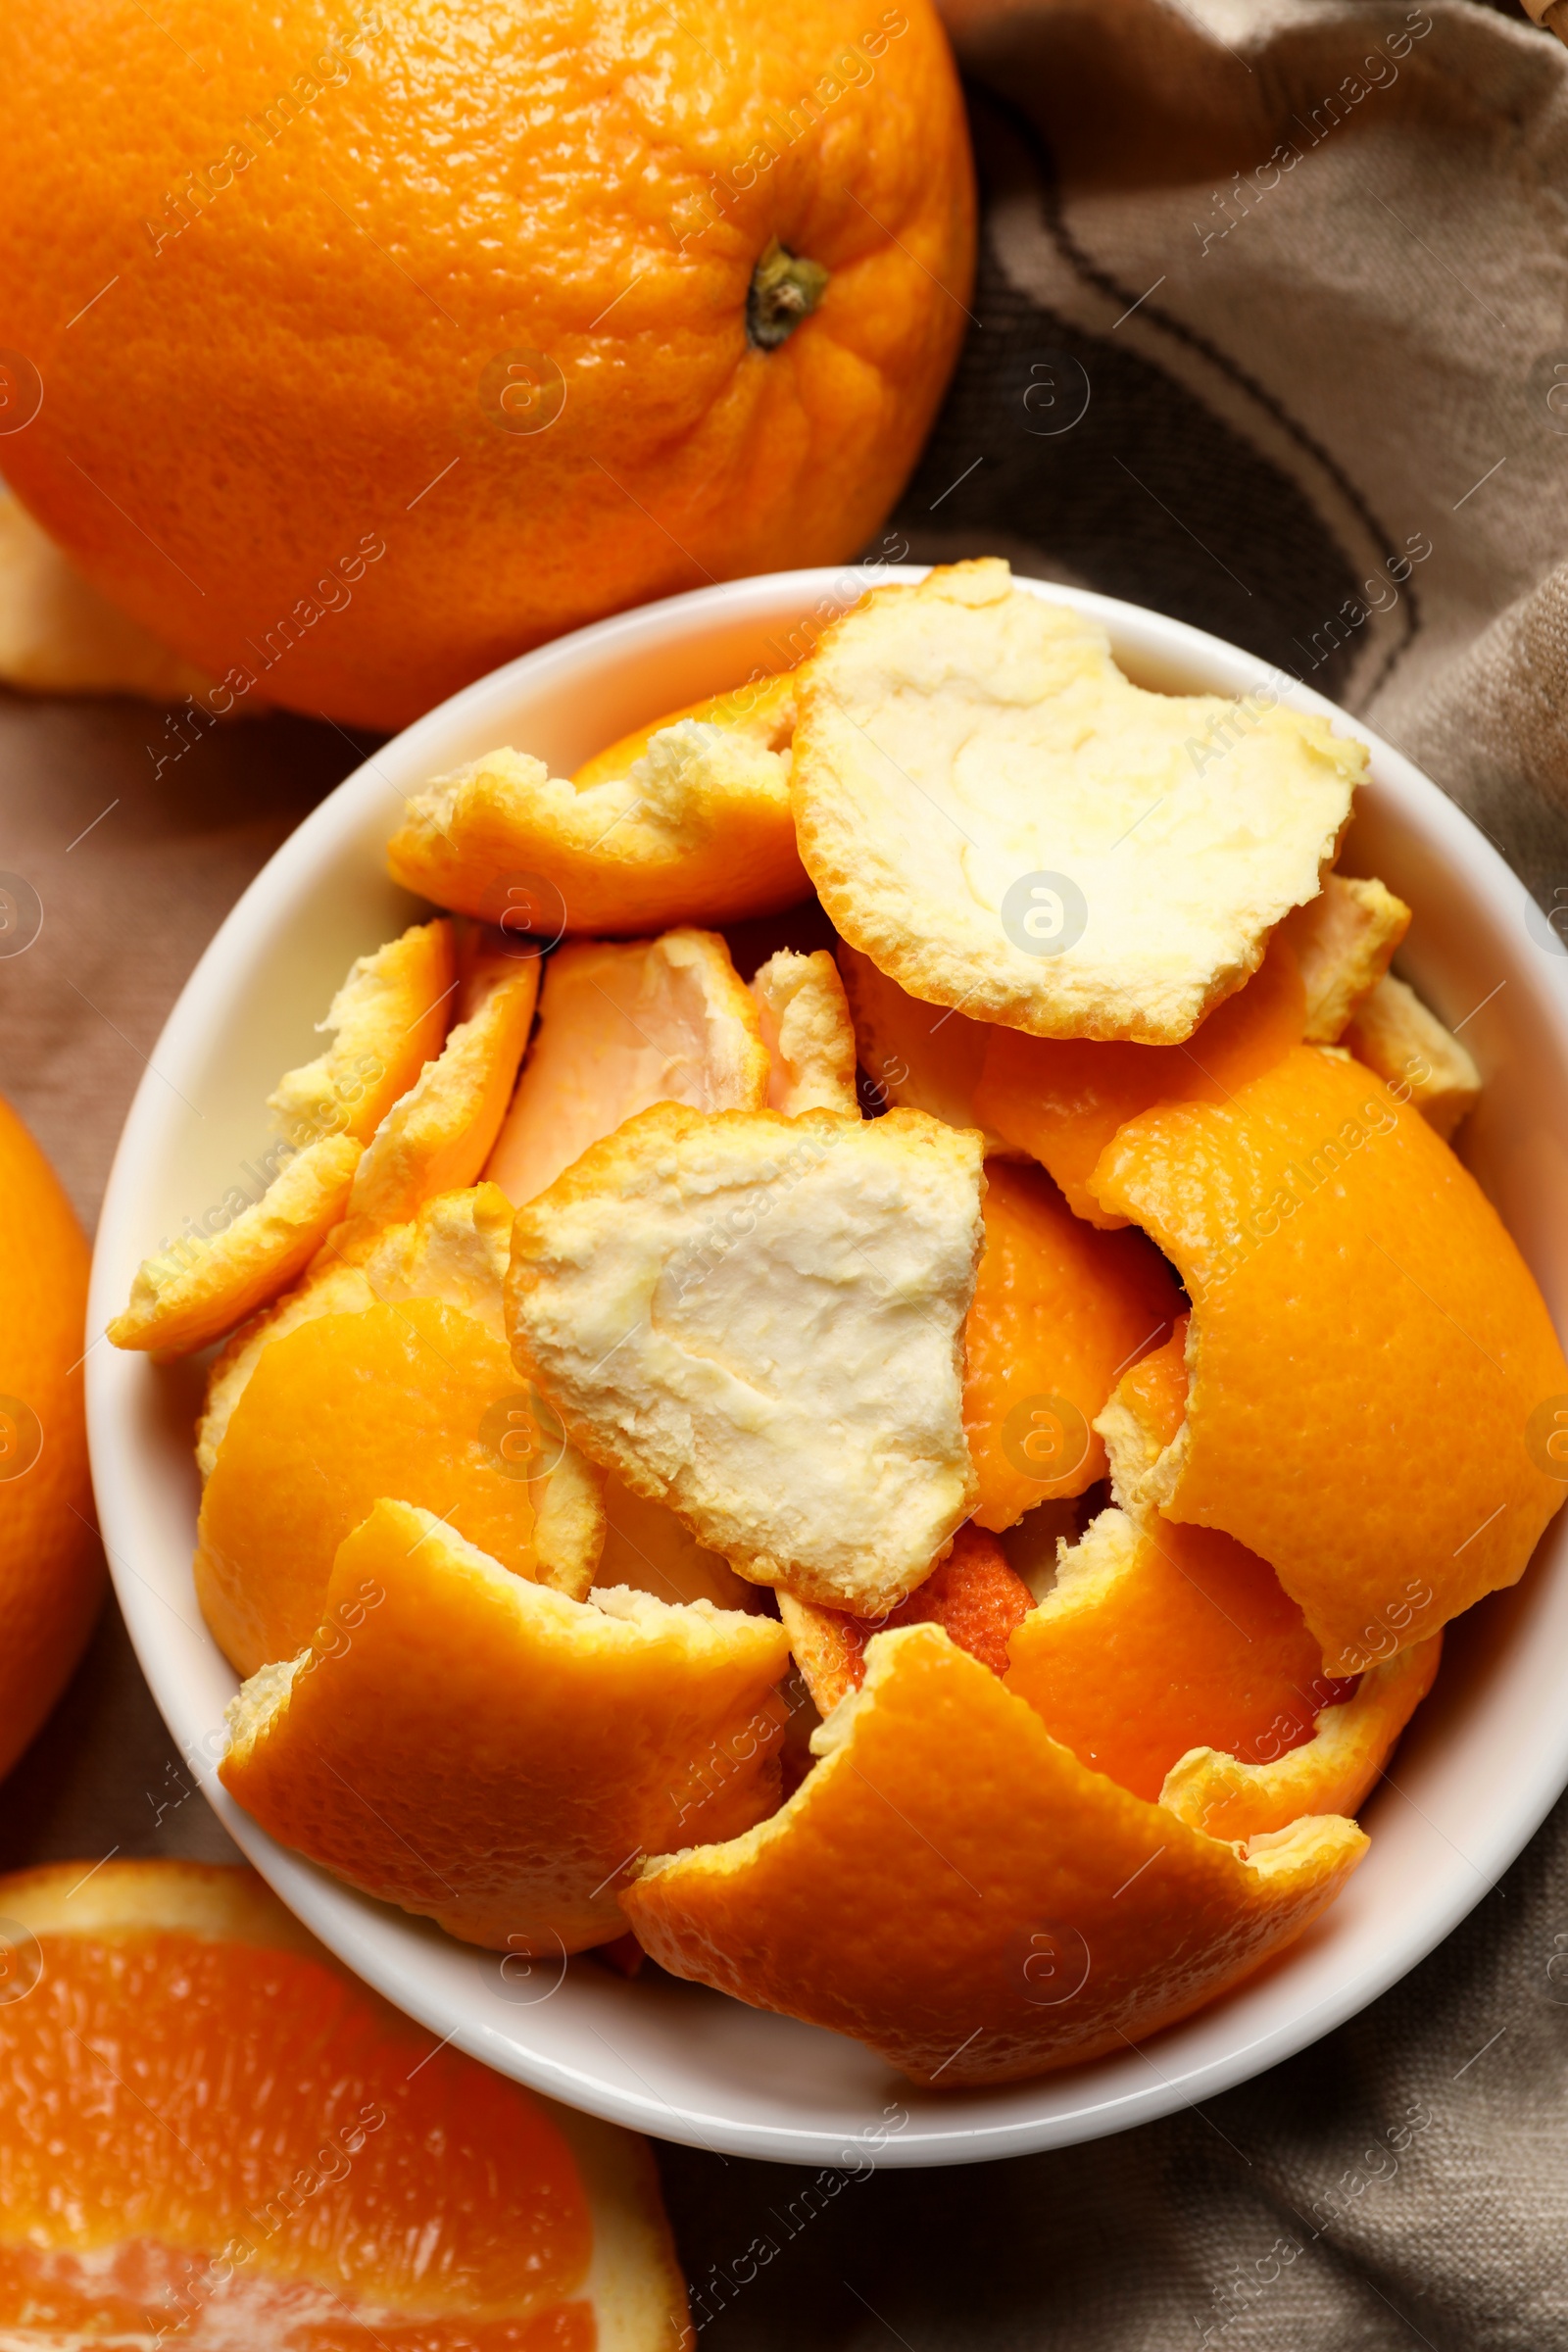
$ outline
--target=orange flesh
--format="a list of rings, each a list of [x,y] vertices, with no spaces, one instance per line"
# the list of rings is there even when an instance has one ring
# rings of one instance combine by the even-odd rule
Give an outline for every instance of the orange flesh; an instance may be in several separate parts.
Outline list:
[[[1127,1361],[1165,1337],[1180,1306],[1176,1286],[1163,1260],[1140,1233],[1100,1234],[1074,1216],[1050,1179],[1036,1168],[991,1159],[984,1203],[985,1245],[965,1332],[966,1366],[963,1408],[966,1434],[979,1482],[976,1525],[997,1531],[1010,1527],[1037,1502],[1080,1494],[1106,1474],[1104,1445],[1091,1427]]]
[[[1087,1185],[1101,1152],[1124,1123],[1161,1102],[1223,1102],[1300,1041],[1305,1023],[1305,994],[1290,946],[1277,934],[1260,968],[1249,983],[1212,1011],[1184,1045],[1160,1046],[1038,1038],[999,1026],[989,1029],[984,1066],[974,1094],[975,1114],[990,1130],[1040,1161],[1056,1181],[1076,1215],[1102,1227],[1122,1226],[1128,1219],[1102,1206]]]
[[[1311,1739],[1320,1709],[1344,1702],[1356,1684],[1329,1679],[1299,1611],[1264,1561],[1216,1532],[1160,1522],[1149,1534],[1135,1568],[1118,1582],[1104,1606],[1074,1611],[1055,1621],[1049,1609],[1033,1620],[1007,1677],[1008,1688],[1030,1703],[1051,1733],[1085,1763],[1145,1799],[1157,1799],[1166,1772],[1193,1746],[1211,1746],[1252,1763],[1269,1761]]]
[[[316,1958],[285,1950],[167,1932],[117,1937],[42,1936],[42,1975],[30,1994],[0,2009],[0,2326],[173,2335],[192,2348],[245,2340],[306,2352],[357,2352],[377,2338],[401,2352],[592,2352],[597,2328],[584,2290],[592,2246],[592,2219],[573,2158],[549,2117],[514,2085],[447,2050]]]

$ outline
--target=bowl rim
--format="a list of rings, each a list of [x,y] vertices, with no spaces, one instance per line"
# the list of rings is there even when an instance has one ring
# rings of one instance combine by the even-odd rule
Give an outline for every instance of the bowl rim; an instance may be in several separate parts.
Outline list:
[[[132,1226],[140,1169],[157,1154],[170,1117],[166,1087],[205,1054],[256,937],[301,885],[342,857],[396,770],[428,778],[452,762],[441,747],[494,711],[499,719],[520,692],[601,673],[635,650],[688,643],[719,623],[851,604],[873,577],[842,566],[757,575],[697,590],[602,619],[511,662],[449,698],[367,759],[311,811],[257,873],[215,933],[171,1010],[130,1107],[112,1166],[96,1240],[85,1340],[86,1407],[95,1491],[112,1576],[136,1654],[160,1711],[224,1828],[289,1909],[343,1962],[399,2007],[467,2053],[564,2103],[655,2135],[744,2157],[833,2166],[863,2160],[840,2124],[808,2125],[664,2096],[647,2082],[572,2064],[455,2000],[433,1950],[476,1956],[430,1926],[355,1892],[268,1838],[217,1782],[209,1713],[189,1689],[190,1644],[170,1633],[171,1598],[133,1563],[148,1531],[137,1499],[160,1473],[139,1458],[130,1407],[133,1383],[152,1368],[99,1344],[144,1249]],[[1184,2055],[1193,2027],[1223,2012],[1244,2019],[1235,1993],[1119,2057],[983,2093],[919,2095],[889,2070],[913,2123],[870,2151],[870,2161],[899,2167],[983,2161],[1079,2142],[1151,2121],[1237,2084],[1307,2046],[1396,1984],[1460,1922],[1520,1852],[1568,1782],[1568,1712],[1562,1713],[1488,1826],[1485,1858],[1446,1872],[1401,1911],[1384,1948],[1293,2011]],[[1524,884],[1455,804],[1378,732],[1290,674],[1188,623],[1095,592],[1019,576],[1019,587],[1100,619],[1116,639],[1217,692],[1272,692],[1285,707],[1320,713],[1368,746],[1380,801],[1501,925],[1523,926],[1534,904]],[[1538,956],[1536,1014],[1568,1065],[1568,956]],[[874,580],[918,581],[931,566],[877,564]],[[1288,1977],[1316,1931],[1264,1972],[1273,1984]],[[169,1573],[170,1590],[191,1593],[188,1558]],[[996,2103],[993,2116],[959,2120],[976,2101]],[[193,1637],[222,1662],[210,1634]]]

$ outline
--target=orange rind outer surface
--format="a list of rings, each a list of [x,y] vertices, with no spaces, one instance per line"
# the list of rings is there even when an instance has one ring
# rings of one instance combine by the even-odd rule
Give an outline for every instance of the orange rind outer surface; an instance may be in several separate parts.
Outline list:
[[[82,1396],[89,1250],[76,1217],[49,1162],[10,1104],[0,1101],[0,1772],[8,1771],[31,1740],[65,1686],[87,1641],[103,1589],[103,1564],[94,1522]]]
[[[538,1577],[535,1501],[541,1427],[553,1417],[515,1374],[504,1345],[475,1318],[431,1298],[414,1298],[308,1320],[264,1348],[229,1422],[202,1498],[195,1568],[197,1594],[210,1630],[242,1676],[298,1652],[317,1632],[337,1547],[385,1493],[430,1507],[521,1578]],[[592,1563],[585,1563],[576,1591],[586,1590]]]
[[[286,1162],[265,1192],[206,1244],[189,1266],[190,1245],[178,1244],[139,1267],[126,1308],[107,1325],[107,1335],[115,1347],[172,1358],[210,1345],[272,1299],[302,1275],[329,1234],[345,1218],[362,1155],[362,1145],[345,1135],[330,1135],[309,1145]]]
[[[986,1161],[985,1243],[965,1330],[964,1421],[980,1489],[973,1517],[982,1529],[1004,1531],[1040,1501],[1079,1494],[1106,1474],[1105,1446],[1092,1426],[1128,1360],[1164,1340],[1180,1310],[1179,1295],[1167,1267],[1140,1233],[1099,1233],[1074,1215],[1049,1177],[1029,1165],[995,1159]]]
[[[645,755],[654,736],[687,719],[733,729],[770,751],[778,752],[789,747],[795,723],[797,680],[792,670],[776,674],[757,674],[734,687],[663,714],[632,730],[585,760],[572,774],[571,783],[578,793],[624,778],[636,761]]]
[[[507,1111],[532,1023],[539,984],[537,958],[500,964],[474,1012],[452,1029],[440,1053],[389,1111],[365,1150],[349,1203],[349,1214],[381,1227],[407,1222],[432,1198],[471,1187],[488,1158]]]
[[[1250,1761],[1204,1746],[1188,1751],[1167,1773],[1158,1801],[1192,1827],[1219,1838],[1240,1839],[1285,1828],[1303,1813],[1336,1812],[1354,1816],[1376,1784],[1410,1716],[1431,1689],[1440,1661],[1444,1634],[1440,1631],[1366,1673],[1349,1698],[1319,1713],[1313,1738],[1264,1761]]]
[[[0,1897],[17,1973],[0,2015],[0,2156],[6,2198],[0,2229],[0,2330],[14,2341],[150,2343],[154,2333],[203,2352],[239,2342],[345,2352],[373,2341],[430,2352],[677,2352],[687,2309],[649,2149],[634,2135],[563,2109],[446,2046],[377,1997],[297,1925],[248,1868],[109,1858],[27,1870],[0,1880]],[[497,2017],[506,2017],[507,1982],[497,1968]]]
[[[1568,1366],[1530,1270],[1475,1180],[1418,1115],[1344,1054],[1300,1047],[1222,1104],[1158,1107],[1123,1128],[1100,1163],[1094,1187],[1104,1204],[1139,1221],[1181,1271],[1193,1302],[1186,1421],[1169,1459],[1168,1516],[1222,1529],[1274,1566],[1321,1644],[1330,1675],[1354,1674],[1422,1639],[1490,1591],[1515,1582],[1568,1488],[1552,1446],[1568,1407]]]
[[[1318,1647],[1270,1567],[1221,1533],[1155,1520],[1141,1526],[1115,1508],[1100,1514],[1076,1546],[1060,1554],[1056,1583],[1012,1636],[1007,1687],[1032,1706],[1049,1731],[1087,1765],[1152,1803],[1180,1759],[1198,1746],[1271,1758],[1310,1738],[1320,1710],[1345,1690],[1323,1675]],[[1299,1804],[1281,1821],[1257,1822],[1254,1828],[1279,1828],[1301,1813],[1351,1810],[1328,1801]],[[1216,1837],[1249,1834],[1211,1828]]]
[[[716,1611],[707,1601],[674,1608],[622,1588],[583,1604],[512,1575],[424,1511],[383,1500],[340,1547],[326,1595],[322,1629],[307,1651],[248,1682],[231,1709],[231,1744],[220,1771],[224,1786],[272,1836],[368,1892],[436,1921],[465,1941],[520,1953],[539,1967],[624,1932],[615,1892],[639,1856],[681,1839],[735,1836],[766,1813],[778,1797],[777,1751],[785,1711],[774,1688],[788,1668],[788,1641],[776,1620]]]
[[[1087,1770],[1001,1682],[931,1625],[883,1633],[869,1645],[864,1685],[814,1737],[819,1764],[777,1814],[730,1844],[657,1857],[621,1895],[634,1930],[651,1956],[671,1973],[858,2038],[918,2082],[943,2088],[1017,2081],[1125,2047],[1214,1998],[1295,1938],[1330,1902],[1367,1848],[1360,1830],[1339,1817],[1306,1819],[1243,1855]]]
[[[808,897],[811,888],[797,854],[786,757],[794,696],[761,690],[749,710],[744,688],[641,733],[604,754],[570,781],[552,776],[543,761],[502,746],[414,796],[388,849],[389,870],[405,887],[510,931],[625,936],[655,932],[676,923],[718,924],[777,910]]]
[[[1169,1452],[1185,1422],[1188,1380],[1186,1348],[1190,1318],[1185,1312],[1178,1316],[1169,1340],[1135,1362],[1123,1374],[1094,1425],[1104,1442],[1114,1501],[1135,1518],[1148,1518],[1156,1510],[1166,1492],[1166,1466],[1172,1459]]]
[[[1277,936],[1256,974],[1206,1017],[1186,1043],[1166,1046],[1039,1038],[1000,1026],[988,1029],[972,1102],[978,1118],[1012,1148],[1038,1160],[1056,1181],[1074,1212],[1094,1225],[1113,1229],[1129,1221],[1101,1202],[1090,1182],[1101,1153],[1125,1122],[1162,1101],[1223,1101],[1300,1041],[1305,1014],[1305,995],[1290,946]]]
[[[318,1028],[333,1040],[317,1058],[286,1073],[268,1101],[280,1133],[299,1150],[324,1136],[342,1135],[366,1145],[395,1102],[414,1085],[425,1063],[439,1054],[453,1012],[458,987],[457,959],[451,922],[442,916],[416,926],[355,962]]]

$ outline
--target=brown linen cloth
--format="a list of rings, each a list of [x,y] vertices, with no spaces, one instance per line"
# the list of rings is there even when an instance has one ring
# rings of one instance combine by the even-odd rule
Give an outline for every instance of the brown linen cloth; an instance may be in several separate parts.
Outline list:
[[[983,260],[961,369],[897,524],[919,559],[985,553],[1163,609],[1250,647],[1371,717],[1477,816],[1549,906],[1568,869],[1568,53],[1519,20],[1465,0],[1349,7],[1340,0],[953,0],[952,19],[971,84],[986,203]],[[1368,2012],[1289,2064],[1199,2110],[1084,2148],[983,2168],[857,2179],[662,2150],[675,2227],[715,2352],[825,2346],[1160,2352],[1218,2342],[1239,2352],[1568,2344],[1568,1808],[1560,1807],[1522,1859],[1441,1950]],[[221,912],[293,823],[358,756],[341,733],[282,717],[216,731],[155,775],[163,719],[130,705],[0,700],[0,861],[41,894],[45,929],[25,956],[0,963],[0,1085],[31,1122],[91,1224],[120,1124],[171,1002]],[[0,1801],[0,1865],[111,1852],[219,1856],[227,1842],[182,1775],[111,1610],[79,1679]],[[1507,1047],[1503,1004],[1474,1041],[1487,1058]]]

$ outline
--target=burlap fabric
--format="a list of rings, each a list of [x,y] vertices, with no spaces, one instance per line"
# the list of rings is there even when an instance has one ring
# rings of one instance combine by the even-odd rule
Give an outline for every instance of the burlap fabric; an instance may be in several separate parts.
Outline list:
[[[1003,551],[1018,565],[1162,608],[1247,645],[1369,716],[1473,812],[1550,907],[1568,868],[1568,53],[1519,18],[1464,0],[1352,6],[1335,0],[953,0],[986,191],[983,262],[959,375],[896,525],[917,558]],[[1408,2346],[1543,2348],[1568,2342],[1568,1810],[1563,1807],[1450,1941],[1380,2004],[1298,2059],[1197,2112],[1063,2154],[957,2172],[821,2177],[668,2149],[664,2172],[686,2264],[714,2317],[701,2340],[723,2347],[1033,2348],[1345,2352]],[[46,907],[37,945],[0,967],[0,1081],[51,1152],[90,1223],[123,1113],[170,1003],[223,909],[303,810],[357,759],[347,738],[283,717],[214,733],[154,777],[163,723],[133,706],[0,702],[0,865],[28,877]],[[104,1852],[220,1854],[225,1841],[184,1780],[111,1615],[76,1685],[0,1804],[0,1862]]]

